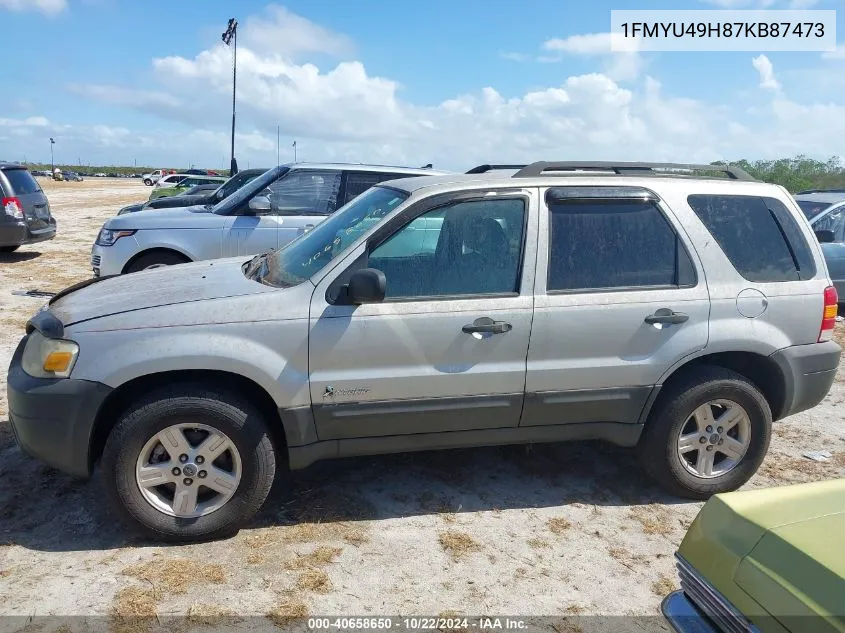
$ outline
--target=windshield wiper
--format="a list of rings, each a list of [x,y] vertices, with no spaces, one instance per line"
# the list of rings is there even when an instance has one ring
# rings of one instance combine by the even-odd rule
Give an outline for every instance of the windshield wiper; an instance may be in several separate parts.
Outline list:
[[[267,251],[263,253],[255,255],[244,267],[244,274],[247,278],[258,280],[257,275],[264,258],[265,258],[273,251]]]

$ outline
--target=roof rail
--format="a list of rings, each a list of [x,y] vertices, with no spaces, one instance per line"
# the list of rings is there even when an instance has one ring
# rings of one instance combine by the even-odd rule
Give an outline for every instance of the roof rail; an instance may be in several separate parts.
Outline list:
[[[475,167],[466,172],[466,174],[479,174],[488,172],[494,170],[520,170],[525,168],[526,164],[483,164]]]
[[[568,172],[582,176],[584,172],[611,172],[616,175],[641,176],[689,175],[675,172],[705,171],[723,174],[734,180],[755,181],[757,180],[740,168],[726,165],[716,165],[669,163],[619,162],[583,162],[579,161],[557,162],[538,161],[519,170],[513,177],[518,178],[527,178],[548,175],[560,175],[560,172]]]

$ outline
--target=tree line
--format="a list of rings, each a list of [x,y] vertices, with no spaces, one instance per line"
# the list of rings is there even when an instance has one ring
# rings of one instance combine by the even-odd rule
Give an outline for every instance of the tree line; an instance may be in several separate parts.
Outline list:
[[[785,158],[774,160],[761,160],[749,161],[745,159],[730,162],[718,161],[712,164],[729,164],[741,168],[757,179],[766,182],[782,185],[791,193],[796,193],[803,190],[814,189],[820,189],[845,188],[845,170],[842,165],[840,157],[834,156],[825,161],[816,160],[803,155],[799,155],[793,158]]]

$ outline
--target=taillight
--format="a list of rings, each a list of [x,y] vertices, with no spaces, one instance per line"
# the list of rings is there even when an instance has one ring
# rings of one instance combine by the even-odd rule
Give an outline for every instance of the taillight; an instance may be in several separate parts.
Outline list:
[[[834,286],[828,286],[824,292],[824,306],[822,323],[818,339],[819,342],[827,341],[832,339],[833,334],[835,327],[838,308],[838,295]]]
[[[14,197],[6,197],[2,199],[2,206],[6,214],[17,219],[24,219],[22,206],[18,198]]]

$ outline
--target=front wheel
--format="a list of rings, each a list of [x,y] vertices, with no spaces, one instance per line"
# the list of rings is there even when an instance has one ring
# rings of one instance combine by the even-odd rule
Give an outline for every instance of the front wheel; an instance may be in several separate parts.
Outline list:
[[[152,180],[150,179],[144,179],[144,181],[143,181],[146,186],[152,186],[153,184]]]
[[[135,260],[126,268],[125,272],[130,273],[153,269],[168,266],[189,263],[188,259],[178,253],[166,251],[152,252],[143,254]]]
[[[174,385],[150,394],[123,414],[107,440],[102,459],[105,486],[110,497],[125,519],[140,532],[160,540],[179,542],[213,539],[233,534],[258,511],[269,493],[275,473],[275,455],[263,415],[247,401],[236,395],[205,388],[200,385]]]
[[[736,489],[748,481],[759,467],[767,451],[771,436],[772,414],[767,401],[757,387],[742,375],[722,367],[700,366],[690,369],[664,388],[647,422],[637,448],[642,467],[668,491],[678,496],[695,499],[705,499],[715,494]]]

